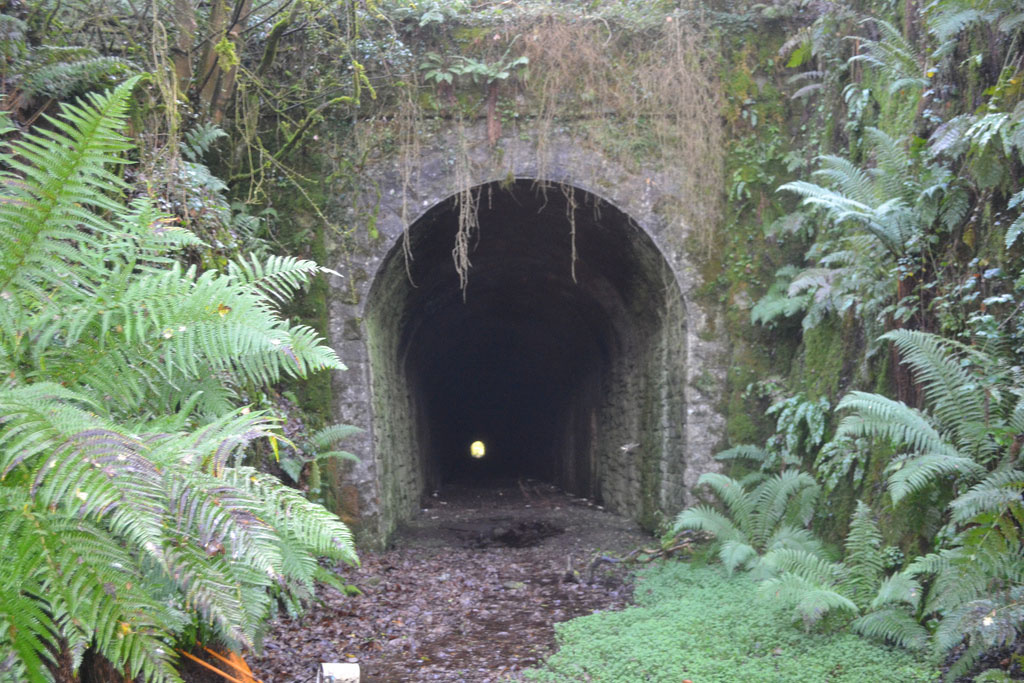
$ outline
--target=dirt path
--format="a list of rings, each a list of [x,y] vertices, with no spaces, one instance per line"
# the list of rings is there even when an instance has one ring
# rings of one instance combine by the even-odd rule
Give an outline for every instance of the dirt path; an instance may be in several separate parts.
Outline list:
[[[343,580],[361,589],[363,596],[346,597],[331,589],[322,593],[324,604],[297,620],[276,621],[266,639],[263,657],[254,662],[254,672],[266,683],[313,681],[318,661],[359,661],[365,682],[444,681],[505,681],[550,653],[554,644],[552,624],[596,611],[621,608],[632,596],[623,565],[600,562],[587,571],[595,552],[623,553],[651,540],[636,524],[542,484],[524,482],[497,489],[452,489],[435,498],[398,536],[394,549],[381,553],[361,553],[362,567],[343,571]]]

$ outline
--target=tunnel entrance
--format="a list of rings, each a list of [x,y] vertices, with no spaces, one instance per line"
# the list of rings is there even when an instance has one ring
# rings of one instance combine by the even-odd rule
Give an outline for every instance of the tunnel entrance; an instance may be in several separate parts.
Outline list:
[[[374,280],[366,310],[378,475],[382,505],[412,512],[423,494],[452,483],[495,484],[522,477],[541,479],[639,518],[658,506],[667,450],[680,450],[683,430],[684,322],[681,298],[674,276],[652,240],[629,216],[594,194],[564,184],[546,185],[527,179],[474,187],[476,225],[468,241],[469,281],[463,290],[452,256],[460,221],[459,199],[452,196],[429,209],[409,227],[407,243],[399,240],[384,260]],[[483,457],[473,457],[470,446],[479,440],[485,449]]]

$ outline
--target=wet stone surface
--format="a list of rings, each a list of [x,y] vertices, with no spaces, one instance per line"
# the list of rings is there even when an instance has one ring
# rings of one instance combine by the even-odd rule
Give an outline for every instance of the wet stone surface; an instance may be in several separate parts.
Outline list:
[[[252,660],[254,673],[266,683],[313,681],[320,661],[359,661],[364,682],[516,680],[518,672],[535,665],[554,648],[553,624],[600,610],[621,609],[633,595],[627,569],[622,564],[591,560],[598,555],[622,554],[651,540],[636,524],[542,483],[521,481],[499,488],[446,490],[428,499],[427,507],[400,531],[392,549],[381,553],[361,553],[362,567],[341,569],[340,578],[363,592],[350,597],[328,588],[320,592],[321,605],[313,606],[300,620],[281,619],[274,623],[265,641],[263,656]]]

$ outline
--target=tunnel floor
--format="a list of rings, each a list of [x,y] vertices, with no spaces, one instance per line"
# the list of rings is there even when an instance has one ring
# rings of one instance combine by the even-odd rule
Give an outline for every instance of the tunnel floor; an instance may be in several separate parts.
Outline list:
[[[393,548],[383,553],[360,552],[361,567],[337,569],[342,581],[358,588],[361,594],[349,597],[325,589],[323,604],[300,619],[275,621],[266,640],[264,656],[253,664],[255,674],[266,683],[303,680],[317,661],[337,661],[341,655],[360,664],[363,681],[499,681],[537,664],[554,650],[554,623],[600,610],[621,609],[631,601],[632,584],[625,564],[603,564],[592,572],[587,571],[595,551],[623,554],[652,540],[634,522],[602,510],[594,502],[566,493],[550,484],[524,479],[507,486],[448,485],[400,530]],[[515,546],[516,538],[531,541],[522,547]]]

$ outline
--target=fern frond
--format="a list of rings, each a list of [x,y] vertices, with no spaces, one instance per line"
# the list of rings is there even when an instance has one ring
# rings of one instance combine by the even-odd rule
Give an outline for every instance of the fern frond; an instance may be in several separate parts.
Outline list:
[[[19,18],[8,14],[0,15],[0,46],[0,56],[12,60],[22,55],[26,47],[26,37],[29,31],[27,24]]]
[[[737,481],[723,474],[712,472],[701,474],[697,485],[704,485],[709,487],[728,509],[738,528],[748,533],[751,526],[751,517],[756,505],[755,501]]]
[[[893,502],[897,503],[905,496],[922,490],[936,483],[941,477],[950,476],[971,481],[985,475],[985,469],[970,458],[946,454],[927,454],[912,456],[894,461],[889,467],[888,486]]]
[[[803,311],[808,305],[810,296],[806,294],[799,294],[793,297],[786,293],[787,287],[773,285],[765,295],[757,301],[751,309],[751,324],[759,324],[770,325],[781,319],[793,316]]]
[[[737,568],[742,569],[747,567],[758,555],[757,550],[748,544],[739,540],[731,539],[725,541],[720,545],[719,552],[719,558],[729,574],[733,574]]]
[[[847,598],[826,585],[793,573],[786,573],[778,577],[767,580],[759,588],[760,593],[793,608],[796,615],[800,617],[808,630],[831,611],[857,614],[857,606]]]
[[[893,342],[899,350],[904,363],[910,366],[914,373],[915,379],[924,386],[929,405],[941,424],[949,426],[962,439],[976,448],[982,448],[987,438],[973,438],[972,430],[987,423],[987,404],[985,392],[966,369],[961,361],[965,359],[983,361],[976,351],[967,348],[957,342],[924,332],[902,329],[889,332],[880,338]]]
[[[843,592],[862,608],[866,606],[875,595],[878,583],[884,569],[884,561],[880,550],[882,538],[877,525],[872,518],[871,509],[858,499],[855,511],[851,518],[849,531],[846,537],[844,563],[847,569],[843,582]]]
[[[275,526],[279,534],[313,555],[337,559],[349,564],[358,565],[358,559],[353,550],[351,533],[347,526],[334,514],[305,498],[300,492],[280,484],[278,480],[271,476],[246,467],[238,467],[224,474],[224,480],[247,492],[261,502],[260,509],[268,513],[262,518]]]
[[[836,587],[845,575],[845,569],[842,564],[829,561],[819,555],[805,550],[789,548],[779,548],[765,555],[764,562],[781,572],[791,574],[816,585]]]
[[[878,69],[889,81],[889,94],[898,92],[903,87],[912,87],[925,88],[928,80],[923,77],[923,60],[916,55],[914,47],[897,28],[890,23],[880,18],[873,18],[869,20],[875,24],[881,35],[880,41],[861,39],[863,53],[850,58],[850,62],[862,61]]]
[[[128,287],[109,293],[102,317],[93,314],[75,325],[94,334],[79,334],[83,352],[71,358],[52,350],[57,356],[45,361],[64,377],[68,384],[90,386],[131,411],[148,399],[165,396],[168,387],[174,397],[187,385],[215,373],[239,376],[239,381],[263,384],[276,381],[283,376],[303,376],[315,370],[345,368],[333,350],[321,344],[320,336],[308,326],[289,326],[263,298],[231,278],[209,271],[197,277],[193,271],[182,273],[177,265],[161,273],[136,273]],[[61,317],[62,326],[79,320],[73,315]]]
[[[192,544],[169,545],[161,550],[160,563],[172,586],[186,598],[188,609],[197,611],[206,623],[213,625],[220,636],[236,647],[254,647],[253,634],[257,632],[259,623],[269,616],[270,603],[266,590],[271,585],[268,577],[249,572],[239,577],[232,564],[221,555],[211,557],[207,550]]]
[[[775,528],[785,520],[791,508],[790,504],[793,497],[807,489],[817,489],[818,485],[811,474],[794,470],[786,470],[766,480],[751,494],[757,514],[752,518],[752,534],[758,543],[763,545]]]
[[[983,595],[987,588],[989,579],[987,572],[988,568],[976,562],[960,548],[951,548],[916,558],[904,571],[910,576],[931,578],[931,583],[924,600],[922,612],[944,614]]]
[[[958,654],[956,661],[952,663],[946,673],[947,680],[957,680],[966,675],[977,661],[986,648],[981,641],[969,642],[966,648]],[[935,655],[939,656],[947,653],[951,649],[963,641],[962,631],[959,639],[951,638],[942,638],[942,645],[933,647]],[[939,643],[938,633],[937,632],[932,642]]]
[[[1022,214],[1009,226],[1004,238],[1005,248],[1008,250],[1015,244],[1017,240],[1024,232],[1024,214]],[[1021,194],[1024,194],[1023,190]]]
[[[673,534],[685,529],[705,531],[721,541],[732,540],[743,540],[747,536],[738,529],[731,520],[720,512],[708,506],[698,505],[684,510],[677,515],[673,527]]]
[[[919,623],[906,611],[898,608],[890,608],[876,611],[863,615],[853,622],[852,627],[856,632],[864,636],[887,641],[907,649],[921,651],[928,647],[929,633],[927,629]]]
[[[31,503],[20,492],[7,488],[0,488],[0,550],[5,560],[0,565],[0,651],[14,653],[0,664],[0,679],[6,673],[11,675],[13,680],[49,681],[45,673],[49,664],[53,662],[60,636],[59,630],[47,605],[38,600],[37,596],[43,593],[44,561],[39,544],[27,517],[14,512]]]
[[[770,325],[774,323],[777,319],[792,316],[804,310],[812,299],[810,294],[791,293],[790,288],[790,283],[798,271],[794,266],[784,266],[776,271],[774,280],[763,297],[751,308],[751,321],[755,324],[759,323]]]
[[[9,145],[12,153],[9,163],[22,176],[18,183],[6,183],[0,191],[0,238],[5,246],[0,255],[0,289],[12,297],[19,289],[38,292],[49,287],[67,287],[69,269],[73,272],[83,264],[76,244],[93,245],[95,240],[87,230],[105,232],[107,224],[96,211],[119,211],[119,206],[104,194],[117,191],[123,183],[104,167],[125,162],[120,155],[131,147],[118,131],[125,121],[129,96],[138,79],[130,80],[107,95],[87,95],[84,102],[64,105],[60,119],[48,119],[54,129],[26,135]],[[69,150],[63,154],[54,154],[53,150]]]
[[[200,162],[212,146],[218,139],[226,137],[227,133],[217,125],[209,122],[202,122],[189,130],[183,135],[184,139],[181,145],[183,155],[191,162]]]
[[[1018,399],[1016,404],[1010,413],[1009,418],[1007,422],[1007,426],[1012,433],[1024,433],[1024,395]]]
[[[780,525],[772,534],[765,544],[766,555],[784,549],[798,551],[819,557],[823,555],[823,548],[820,540],[808,529],[795,527],[787,525]]]
[[[310,436],[309,439],[312,446],[317,449],[329,449],[337,443],[355,435],[364,432],[361,428],[345,424],[333,424],[319,430]]]
[[[884,579],[880,584],[877,592],[870,605],[871,609],[879,609],[888,605],[893,605],[902,603],[916,609],[920,603],[923,593],[920,583],[909,574],[904,572],[899,572]]]
[[[130,61],[116,57],[104,56],[96,56],[72,61],[38,65],[31,69],[19,85],[28,94],[35,96],[51,97],[58,100],[66,100],[92,91],[101,90],[115,85],[117,81],[139,71]]]
[[[118,540],[88,522],[39,513],[34,518],[39,528],[39,543],[45,550],[47,564],[62,568],[60,584],[49,584],[46,599],[52,611],[61,618],[63,636],[69,640],[81,640],[85,645],[92,644],[111,661],[119,662],[132,676],[146,670],[151,680],[180,681],[175,670],[171,634],[186,623],[185,615],[167,607],[148,592],[131,556],[119,547]]]
[[[827,210],[837,221],[850,217],[862,217],[870,215],[872,208],[869,204],[862,202],[816,184],[803,181],[793,181],[779,187],[779,191],[787,191],[796,193],[804,198],[803,205],[819,206]]]
[[[988,20],[987,15],[980,10],[961,3],[934,3],[928,10],[928,28],[942,43],[955,37],[972,24]]]
[[[762,463],[767,459],[768,455],[766,450],[758,446],[746,444],[741,444],[719,452],[713,457],[717,460],[726,460],[743,459],[758,463]]]
[[[857,391],[852,391],[845,395],[837,406],[837,410],[849,410],[854,412],[841,420],[835,438],[878,437],[897,446],[903,446],[917,452],[945,453],[951,455],[959,455],[945,440],[931,424],[925,415],[901,402],[880,395]]]
[[[823,178],[835,184],[844,195],[857,202],[865,208],[874,205],[879,199],[874,183],[868,173],[846,158],[834,155],[824,155],[819,158],[819,168],[813,173],[817,177]]]
[[[999,469],[989,474],[982,480],[950,503],[954,521],[960,524],[967,524],[973,519],[984,513],[995,515],[1002,515],[1014,509],[1017,517],[1021,517],[1022,503],[1021,495],[1024,490],[1024,471],[1013,469]]]
[[[293,293],[307,283],[310,278],[324,270],[314,262],[289,256],[272,256],[262,263],[254,254],[247,259],[243,257],[230,263],[228,267],[228,275],[249,286],[255,291],[271,300],[282,302],[289,301]]]

